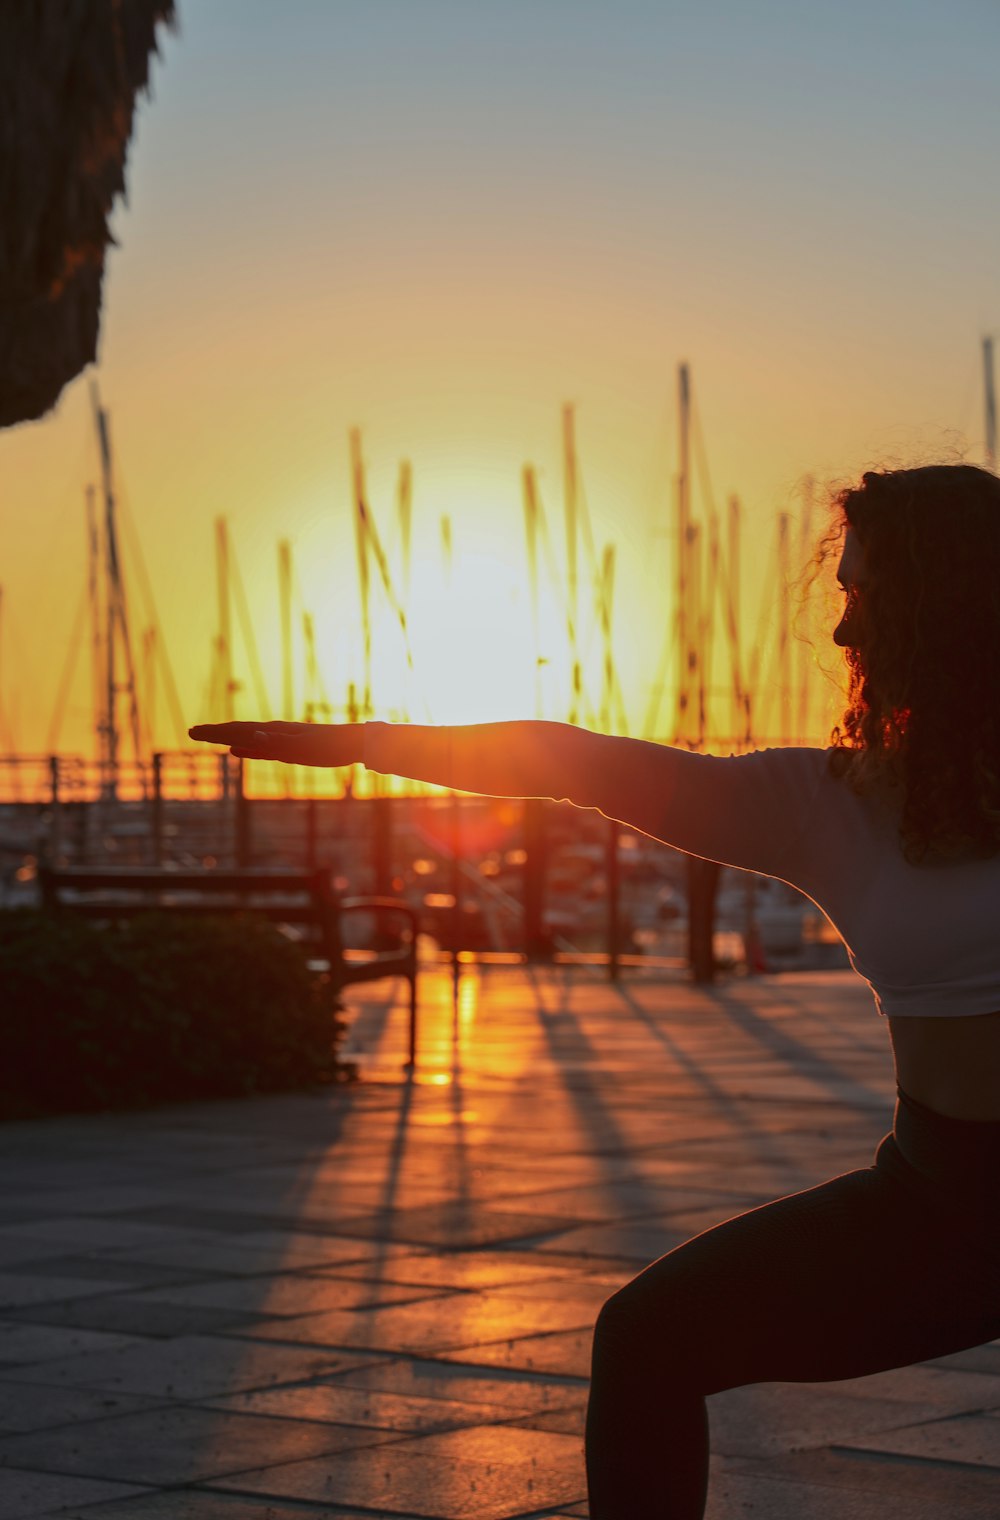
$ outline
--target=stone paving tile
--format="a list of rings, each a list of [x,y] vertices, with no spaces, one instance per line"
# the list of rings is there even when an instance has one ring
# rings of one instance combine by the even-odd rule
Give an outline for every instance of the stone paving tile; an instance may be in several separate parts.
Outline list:
[[[93,1421],[82,1426],[0,1438],[0,1467],[73,1474],[152,1486],[191,1483],[258,1466],[265,1453],[268,1464],[286,1463],[395,1439],[393,1433],[372,1428],[283,1419],[218,1410],[197,1409],[174,1406]]]
[[[154,1250],[160,1246],[167,1247],[194,1233],[151,1224],[135,1223],[125,1219],[66,1215],[56,1218],[40,1218],[27,1223],[0,1227],[0,1238],[33,1243],[38,1247],[47,1243],[57,1245],[62,1249],[143,1247]],[[215,1238],[206,1231],[206,1244]]]
[[[398,1449],[409,1449],[424,1457],[433,1457],[442,1460],[478,1462],[489,1465],[537,1467],[548,1455],[554,1452],[561,1467],[572,1467],[583,1455],[578,1442],[541,1432],[520,1432],[507,1424],[484,1424],[467,1429],[427,1435]]]
[[[424,1520],[424,1517],[369,1510],[359,1511],[310,1504],[306,1509],[296,1501],[289,1505],[266,1497],[244,1494],[233,1495],[193,1489],[163,1492],[84,1508],[73,1507],[61,1513],[61,1520]]]
[[[49,1277],[63,1278],[67,1277],[96,1284],[95,1291],[120,1291],[143,1286],[200,1281],[213,1273],[125,1260],[111,1254],[91,1253],[86,1255],[47,1257],[41,1260],[33,1258],[18,1269],[19,1273],[29,1273],[35,1279],[42,1280]]]
[[[147,1290],[133,1298],[135,1302],[223,1309],[269,1318],[280,1315],[294,1316],[370,1307],[380,1304],[409,1302],[434,1297],[437,1291],[431,1284],[371,1281],[369,1263],[364,1277],[350,1278],[289,1273],[249,1278],[221,1279],[210,1282]]]
[[[352,1387],[331,1381],[236,1395],[211,1402],[213,1407],[271,1415],[289,1419],[321,1420],[406,1433],[423,1433],[509,1419],[509,1407],[500,1403],[482,1403],[437,1397],[423,1398]],[[559,1430],[557,1425],[535,1427]]]
[[[874,1450],[884,1454],[904,1455],[1000,1469],[1000,1418],[967,1413],[921,1423],[913,1423],[904,1428],[885,1430],[869,1435],[861,1434],[838,1444],[862,1450]],[[1000,1510],[1000,1472],[998,1472],[998,1506]]]
[[[131,1296],[106,1294],[63,1303],[39,1305],[10,1312],[10,1318],[39,1325],[86,1328],[137,1337],[157,1338],[204,1333],[208,1334],[252,1324],[256,1317],[251,1313],[220,1308],[183,1306],[170,1303],[137,1300]]]
[[[413,1303],[362,1310],[305,1315],[256,1324],[241,1331],[245,1337],[291,1344],[397,1351],[418,1355],[442,1352],[453,1347],[478,1347],[522,1331],[526,1337],[591,1324],[593,1315],[575,1299],[533,1300],[485,1291],[477,1294],[454,1293]]]
[[[520,1213],[552,1218],[564,1217],[580,1223],[639,1220],[652,1216],[658,1219],[689,1212],[700,1207],[713,1210],[725,1209],[732,1213],[745,1208],[747,1195],[744,1191],[721,1192],[708,1189],[686,1189],[615,1182],[604,1185],[547,1191],[517,1196],[516,1205]],[[502,1198],[487,1207],[498,1212],[509,1206]]]
[[[376,1208],[385,1196],[385,1176],[379,1182],[363,1183],[341,1179],[336,1183],[320,1182],[309,1169],[305,1167],[295,1189],[282,1188],[269,1195],[267,1187],[256,1178],[242,1189],[234,1189],[223,1180],[214,1188],[203,1188],[187,1198],[153,1210],[132,1213],[128,1217],[201,1229],[214,1228],[238,1233],[273,1229],[294,1230],[300,1218],[309,1211],[329,1216],[339,1212],[344,1218]],[[417,1195],[433,1195],[425,1201],[436,1201],[447,1196],[447,1189],[439,1183],[417,1189]]]
[[[17,1198],[21,1206],[35,1216],[76,1216],[126,1213],[131,1210],[150,1210],[161,1197],[166,1204],[174,1199],[173,1188],[159,1189],[147,1180],[143,1182],[109,1185],[84,1185],[77,1189],[61,1187],[27,1188],[5,1194],[0,1200],[0,1213],[5,1213],[6,1200]]]
[[[34,1268],[35,1263],[47,1258],[64,1256],[67,1252],[67,1242],[50,1242],[31,1238],[27,1239],[0,1239],[0,1268],[10,1268],[21,1269],[24,1264],[31,1264]]]
[[[160,1245],[148,1245],[119,1252],[108,1258],[110,1266],[140,1264],[165,1268],[181,1268],[202,1275],[261,1275],[286,1270],[309,1269],[340,1262],[369,1261],[375,1252],[374,1242],[364,1239],[337,1239],[321,1235],[286,1235],[274,1230],[261,1235],[251,1234],[241,1236],[237,1242],[227,1237],[217,1237],[208,1242],[185,1241]]]
[[[472,1405],[503,1406],[511,1419],[524,1414],[563,1407],[579,1395],[581,1384],[578,1380],[505,1371],[500,1369],[438,1360],[431,1361],[409,1358],[383,1361],[358,1369],[352,1369],[329,1380],[335,1386],[379,1391],[422,1398],[437,1398]]]
[[[96,1295],[113,1291],[116,1283],[87,1278],[55,1275],[38,1277],[32,1274],[0,1273],[0,1312],[45,1304],[78,1299],[91,1294]],[[127,1281],[116,1286],[128,1286]]]
[[[44,1382],[62,1386],[90,1387],[176,1399],[198,1399],[247,1388],[264,1387],[284,1382],[303,1381],[359,1365],[364,1359],[355,1355],[300,1350],[258,1342],[218,1337],[190,1336],[163,1342],[148,1342],[131,1345],[122,1350],[85,1355],[8,1370],[7,1381]]]
[[[624,1258],[635,1264],[646,1266],[696,1233],[672,1217],[668,1225],[653,1225],[648,1221],[615,1225],[592,1225],[562,1233],[549,1247],[555,1246],[560,1253],[580,1259]],[[724,1213],[709,1211],[709,1216],[700,1229],[729,1217]]]
[[[761,1516],[763,1520],[845,1520],[846,1515],[852,1520],[995,1520],[996,1510],[983,1509],[978,1501],[970,1508],[949,1498],[943,1507],[941,1499],[919,1494],[900,1495],[891,1491],[873,1494],[858,1490],[846,1497],[842,1488],[796,1481],[769,1473],[749,1474],[726,1471],[717,1464],[712,1464],[705,1520],[728,1520],[749,1514]]]
[[[839,1383],[821,1384],[771,1383],[726,1391],[708,1399],[713,1451],[723,1455],[758,1456],[800,1449],[838,1445],[869,1446],[882,1450],[891,1450],[900,1427],[912,1426],[934,1410],[933,1402],[920,1404],[883,1397],[866,1398],[841,1391]]]
[[[75,1389],[0,1381],[0,1432],[6,1434],[80,1423],[114,1414],[138,1411],[159,1406],[161,1401],[145,1396],[120,1394],[88,1389]]]
[[[482,1366],[584,1379],[589,1378],[594,1325],[589,1318],[583,1328],[536,1335],[526,1335],[504,1341],[478,1344],[441,1350],[435,1353],[442,1362],[475,1364]]]
[[[913,1365],[860,1378],[840,1381],[832,1385],[805,1385],[833,1387],[840,1393],[848,1393],[858,1398],[877,1400],[904,1400],[919,1410],[936,1411],[940,1414],[1000,1409],[1000,1382],[987,1374],[950,1369],[933,1363]]]
[[[136,1486],[75,1476],[9,1469],[0,1469],[0,1515],[7,1520],[29,1520],[33,1517],[65,1512],[71,1506],[88,1506],[104,1500],[136,1493]]]
[[[463,1249],[480,1246],[496,1245],[505,1241],[516,1242],[571,1228],[576,1221],[571,1217],[536,1215],[453,1202],[447,1204],[394,1209],[390,1212],[351,1219],[342,1232],[363,1239],[385,1239],[410,1245],[445,1246]]]
[[[145,1211],[133,1211],[127,1218],[137,1221],[210,1238],[248,1235],[277,1231],[286,1234],[302,1229],[301,1212],[293,1203],[267,1210],[259,1208],[252,1211],[232,1207],[232,1196],[227,1194],[227,1202],[207,1207],[175,1204]],[[345,1219],[353,1211],[344,1210]],[[364,1213],[363,1207],[353,1213]],[[259,1195],[255,1201],[260,1204]]]
[[[587,1403],[586,1390],[582,1388],[575,1404],[568,1404],[565,1408],[540,1412],[519,1417],[509,1423],[524,1428],[576,1436],[582,1439],[584,1433]]]
[[[456,1431],[394,1443],[377,1451],[344,1452],[333,1461],[311,1460],[241,1474],[216,1485],[232,1490],[369,1508],[389,1508],[433,1515],[443,1520],[502,1520],[578,1499],[585,1491],[581,1451],[577,1440],[557,1435],[484,1426],[468,1431]]]
[[[18,1323],[9,1320],[0,1322],[0,1362],[6,1369],[50,1362],[56,1362],[87,1353],[98,1356],[141,1344],[132,1336],[82,1329]]]
[[[936,1367],[981,1373],[1000,1378],[1000,1342],[995,1341],[978,1348],[973,1348],[938,1359],[929,1365]]]
[[[539,1280],[565,1280],[579,1272],[579,1261],[567,1259],[561,1261],[547,1253],[481,1249],[475,1251],[413,1255],[401,1253],[383,1266],[383,1277],[402,1284],[418,1284],[469,1289],[512,1286]],[[370,1263],[330,1268],[329,1272],[339,1277],[367,1277],[371,1270]]]
[[[722,1475],[756,1475],[778,1481],[787,1481],[829,1491],[840,1498],[842,1514],[855,1517],[858,1494],[869,1496],[876,1502],[889,1501],[933,1520],[952,1520],[953,1515],[969,1520],[997,1520],[997,1475],[988,1469],[922,1460],[907,1461],[897,1456],[852,1449],[820,1450],[755,1460],[718,1458],[713,1476],[721,1482]]]

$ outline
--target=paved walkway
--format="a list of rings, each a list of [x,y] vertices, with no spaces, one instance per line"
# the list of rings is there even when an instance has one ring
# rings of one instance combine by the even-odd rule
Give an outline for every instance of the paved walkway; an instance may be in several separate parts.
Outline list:
[[[737,1210],[867,1161],[890,1116],[892,1083],[884,1026],[849,973],[818,973],[725,984],[706,994],[682,984],[630,979],[617,993],[592,974],[495,972],[465,977],[455,1009],[446,975],[425,976],[420,1073],[412,1085],[401,1080],[406,1016],[377,986],[360,993],[351,1044],[365,1053],[365,1081],[350,1090],[6,1127],[0,1134],[0,1516],[15,1520],[57,1513],[85,1520],[373,1520],[380,1516],[465,1520],[586,1515],[581,1439],[592,1321],[608,1293],[673,1244]],[[710,1520],[968,1520],[1000,1514],[1000,1343],[933,1363],[855,1382],[742,1389],[710,1401],[714,1443]]]

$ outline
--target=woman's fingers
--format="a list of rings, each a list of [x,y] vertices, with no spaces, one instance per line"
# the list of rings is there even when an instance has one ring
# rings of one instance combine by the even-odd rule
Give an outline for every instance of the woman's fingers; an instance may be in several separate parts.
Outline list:
[[[258,741],[265,743],[282,732],[293,728],[298,725],[263,722],[232,721],[226,723],[197,725],[189,729],[189,737],[197,741],[229,745],[231,746]]]
[[[268,722],[257,723],[234,721],[229,723],[198,725],[189,730],[189,736],[195,740],[229,746],[233,757],[243,759],[256,759],[308,763],[306,755],[316,747],[315,738],[309,743],[308,725]]]
[[[189,736],[196,741],[228,745],[236,758],[281,761],[286,763],[332,767],[354,764],[361,760],[361,746],[358,736],[363,730],[357,725],[330,726],[279,721],[256,722],[234,721],[229,723],[196,725],[189,730]]]

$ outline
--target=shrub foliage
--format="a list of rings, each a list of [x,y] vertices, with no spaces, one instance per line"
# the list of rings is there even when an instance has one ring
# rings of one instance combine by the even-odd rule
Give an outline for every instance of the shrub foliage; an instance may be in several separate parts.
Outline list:
[[[266,1092],[332,1082],[353,1075],[336,1054],[343,1027],[332,1002],[327,979],[309,969],[302,949],[265,921],[251,916],[213,917],[149,913],[110,927],[66,914],[19,911],[0,914],[0,1117],[10,1118],[62,1111],[139,1107],[157,1103]]]

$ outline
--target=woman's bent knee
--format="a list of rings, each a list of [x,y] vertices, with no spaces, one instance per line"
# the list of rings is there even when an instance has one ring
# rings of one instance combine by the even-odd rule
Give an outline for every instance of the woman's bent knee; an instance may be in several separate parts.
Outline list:
[[[669,1274],[663,1273],[655,1283],[649,1278],[648,1270],[614,1293],[603,1305],[597,1318],[594,1335],[594,1361],[606,1356],[627,1356],[633,1366],[649,1363],[663,1363],[664,1359],[675,1365],[680,1360],[687,1360],[687,1347],[697,1335],[690,1304],[685,1305],[683,1295],[676,1291]]]

